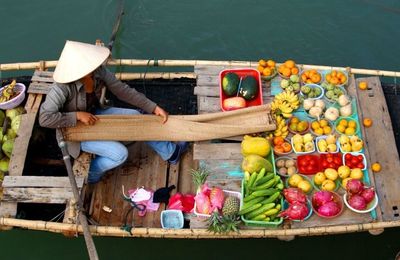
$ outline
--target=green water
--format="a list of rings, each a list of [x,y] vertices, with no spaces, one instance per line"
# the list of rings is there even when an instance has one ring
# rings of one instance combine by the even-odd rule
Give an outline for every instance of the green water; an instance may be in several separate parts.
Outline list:
[[[113,53],[114,57],[132,58],[236,60],[257,60],[262,57],[283,61],[290,58],[300,63],[400,70],[398,65],[400,33],[398,29],[400,22],[400,2],[396,0],[340,0],[332,1],[280,0],[258,1],[254,0],[240,1],[234,0],[202,1],[174,0],[133,1],[125,1],[125,14],[120,34]],[[301,238],[297,238],[291,242],[284,242],[274,239],[240,240],[187,240],[96,238],[95,242],[101,259],[173,259],[220,259],[242,259],[249,257],[284,259],[294,258],[305,259],[392,259],[400,249],[399,229],[389,229],[379,236],[372,236],[367,233]],[[0,63],[6,63],[57,59],[66,39],[90,42],[100,39],[107,42],[112,29],[118,2],[109,0],[63,1],[39,0],[0,0]],[[19,230],[0,232],[0,259],[87,259],[83,238],[68,239],[56,234]],[[9,76],[16,73],[4,73],[0,76]]]

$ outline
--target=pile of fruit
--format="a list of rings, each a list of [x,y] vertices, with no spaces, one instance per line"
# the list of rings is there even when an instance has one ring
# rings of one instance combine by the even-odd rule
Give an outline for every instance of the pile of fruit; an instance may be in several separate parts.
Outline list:
[[[290,158],[284,158],[282,157],[276,160],[276,165],[277,171],[280,176],[290,176],[296,173],[297,173],[296,162],[294,159]]]
[[[309,133],[308,133],[304,135],[296,134],[292,137],[293,148],[296,153],[310,153],[314,151],[315,150],[315,146],[313,141],[314,139],[314,137]]]
[[[304,193],[300,190],[296,188],[288,188],[283,190],[283,192],[285,199],[289,205],[288,206],[285,210],[281,212],[279,216],[292,220],[302,221],[303,220],[310,214],[311,210],[311,209],[308,205],[308,201]]]
[[[321,169],[325,169],[329,168],[338,169],[342,164],[343,166],[342,155],[341,153],[327,153],[325,154],[321,154],[320,157],[320,161]]]
[[[323,87],[325,91],[325,93],[324,94],[327,99],[331,101],[338,101],[339,97],[345,94],[344,90],[339,87],[336,86],[336,85],[329,83],[325,82],[321,84],[321,87]]]
[[[344,164],[350,168],[351,169],[357,168],[362,169],[363,169],[366,167],[365,163],[365,159],[364,155],[360,153],[354,154],[354,155],[350,153],[346,153],[344,156]]]
[[[255,77],[251,75],[240,77],[234,72],[229,72],[224,75],[221,85],[223,93],[227,97],[223,101],[223,106],[225,110],[232,110],[240,108],[246,107],[246,101],[250,101],[255,99],[258,95],[259,89],[259,83]]]
[[[346,83],[347,81],[347,77],[342,71],[332,70],[330,73],[326,74],[325,78],[327,82],[337,86],[338,85],[342,85]]]
[[[293,111],[299,108],[300,103],[298,95],[297,96],[294,92],[288,91],[283,91],[274,97],[274,100],[272,101],[271,108],[273,114],[277,116],[280,115],[284,117],[285,118],[290,118],[292,115]]]
[[[299,174],[292,174],[288,179],[288,185],[293,188],[297,188],[301,190],[303,192],[307,194],[307,193],[311,192],[313,188],[310,182],[306,176],[303,176]]]
[[[282,136],[278,136],[273,138],[274,148],[274,152],[278,154],[286,154],[291,152],[292,151],[292,147],[290,143],[283,138]]]
[[[302,82],[306,84],[316,84],[320,83],[322,78],[320,73],[316,70],[314,69],[310,69],[312,70],[307,70],[302,73],[301,76]]]
[[[322,115],[325,108],[325,104],[323,100],[319,99],[315,100],[315,99],[308,98],[303,101],[303,107],[307,112],[309,116],[315,118],[319,119]]]
[[[308,122],[304,120],[300,120],[300,119],[294,116],[291,119],[290,117],[289,123],[288,123],[290,131],[301,134],[305,133],[308,129],[309,128],[309,124]]]
[[[0,103],[3,103],[12,100],[12,99],[20,94],[21,93],[17,91],[16,92],[15,87],[17,83],[16,80],[13,80],[10,84],[4,87],[1,93],[0,98]]]
[[[341,212],[343,208],[343,204],[340,197],[337,194],[330,191],[319,191],[315,193],[314,193],[312,197],[312,205],[316,213],[320,216],[329,218],[338,216]]]
[[[281,76],[287,78],[288,78],[292,75],[297,75],[299,74],[299,70],[296,64],[293,60],[286,60],[285,62],[278,67],[278,71]]]
[[[314,184],[318,189],[328,191],[332,191],[337,190],[338,186],[336,182],[337,181],[339,176],[337,171],[332,168],[328,168],[323,171],[324,172],[319,172],[314,176],[313,180]]]
[[[261,59],[260,58],[257,69],[259,71],[262,76],[268,77],[272,77],[276,75],[277,73],[276,67],[276,63],[274,60],[270,59],[267,60]]]
[[[301,94],[303,95],[305,99],[310,98],[315,98],[320,97],[323,91],[318,85],[307,84],[307,85],[302,86],[300,89]]]
[[[284,187],[281,178],[272,172],[267,172],[265,168],[263,168],[258,172],[253,172],[252,174],[246,173],[243,182],[243,204],[239,213],[244,220],[265,222],[280,221],[277,217],[281,209],[281,191]]]
[[[351,207],[351,208],[356,210],[363,211],[367,209],[371,206],[370,203],[375,199],[376,195],[374,188],[365,186],[364,185],[360,180],[355,180],[355,179],[347,182],[346,189],[346,194],[345,199],[347,203],[345,203]]]
[[[336,128],[337,132],[341,134],[346,134],[344,135],[350,136],[355,135],[355,134],[357,130],[358,126],[356,121],[352,119],[345,119],[343,118],[337,123]]]
[[[293,92],[299,92],[300,90],[300,81],[298,75],[292,75],[288,78],[290,79],[282,79],[282,81],[280,83],[281,88],[284,90],[290,91]]]
[[[320,167],[319,162],[319,156],[315,155],[302,155],[297,157],[297,163],[299,172],[305,174],[314,174],[319,171]]]
[[[316,136],[326,135],[331,134],[333,129],[332,128],[328,121],[325,119],[320,119],[322,120],[317,120],[312,122],[311,124],[311,128],[313,132]]]
[[[336,136],[331,134],[332,135],[329,135],[324,137],[324,136],[317,138],[317,148],[318,152],[323,153],[334,153],[338,152],[339,147],[337,145],[337,140]]]
[[[343,152],[360,152],[363,148],[363,142],[359,136],[355,135],[349,136],[345,135],[341,135],[339,138],[340,150]]]

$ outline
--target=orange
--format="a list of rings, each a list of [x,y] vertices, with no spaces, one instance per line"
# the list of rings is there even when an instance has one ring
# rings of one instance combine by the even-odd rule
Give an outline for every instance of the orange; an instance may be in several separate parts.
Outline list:
[[[365,118],[363,121],[363,125],[366,127],[370,127],[371,126],[373,122],[372,119],[369,118]]]
[[[260,73],[263,73],[264,67],[260,65],[259,66],[258,64],[257,69]]]
[[[314,74],[311,76],[311,80],[314,82],[312,83],[318,83],[321,79],[320,75],[318,74]]]
[[[259,65],[263,66],[264,67],[268,66],[267,65],[267,63],[264,59],[260,59],[259,61]]]
[[[264,76],[269,76],[273,73],[272,72],[271,68],[268,67],[264,69],[262,73]]]
[[[279,73],[281,73],[282,74],[285,67],[284,65],[280,65],[278,69]]]
[[[288,61],[284,61],[286,62],[284,63],[287,68],[291,69],[295,67],[295,62],[292,60],[286,60]]]
[[[358,86],[359,86],[360,89],[363,90],[367,89],[368,85],[367,82],[363,81],[361,81]]]
[[[290,77],[291,73],[291,69],[286,67],[284,67],[283,72],[282,71],[283,76],[288,77]]]
[[[348,123],[348,127],[356,128],[357,127],[357,123],[355,121],[351,120],[349,120]]]
[[[306,75],[304,74],[302,74],[301,77],[302,81],[305,82],[306,82],[307,78],[308,79]]]
[[[373,172],[379,172],[381,169],[381,165],[380,164],[376,162],[377,163],[373,163],[371,167]]]
[[[326,79],[329,83],[330,82],[332,77],[331,74],[327,74]]]
[[[291,74],[296,75],[300,72],[299,71],[297,67],[293,67],[292,69],[291,67]]]
[[[285,153],[290,152],[292,148],[290,144],[291,143],[285,142],[280,146],[283,148],[283,149]]]
[[[284,138],[280,136],[276,137],[274,137],[273,142],[275,146],[280,146],[283,142],[284,144]]]
[[[332,78],[333,77],[336,77],[337,75],[337,71],[333,70],[331,73]]]
[[[270,60],[267,61],[267,66],[271,68],[275,67],[276,63],[274,62],[276,61]]]
[[[310,71],[306,71],[305,70],[304,75],[306,75],[307,78],[311,77],[310,76]]]
[[[284,153],[285,152],[282,146],[276,146],[275,145],[274,150],[279,153]]]
[[[331,83],[335,85],[337,85],[339,82],[338,78],[334,77],[331,78]]]

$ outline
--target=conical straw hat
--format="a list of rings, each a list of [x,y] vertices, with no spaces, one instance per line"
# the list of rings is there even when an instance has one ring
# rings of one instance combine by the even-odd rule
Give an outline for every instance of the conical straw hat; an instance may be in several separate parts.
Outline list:
[[[53,75],[54,80],[59,83],[69,83],[77,80],[92,72],[98,67],[109,57],[110,53],[109,49],[105,47],[84,43],[72,41],[66,41],[66,43],[59,59]]]

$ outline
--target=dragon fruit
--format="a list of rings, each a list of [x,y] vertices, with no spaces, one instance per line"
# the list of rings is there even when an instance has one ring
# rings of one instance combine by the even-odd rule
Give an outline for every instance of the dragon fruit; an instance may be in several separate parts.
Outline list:
[[[213,211],[217,209],[219,210],[222,209],[223,204],[224,200],[224,195],[223,190],[217,187],[215,187],[211,189],[209,197],[210,199],[212,210]]]
[[[318,210],[317,210],[320,215],[327,217],[331,217],[336,215],[340,212],[341,208],[340,207],[337,203],[333,201],[328,201],[330,202],[327,202],[318,208]]]
[[[360,180],[356,179],[352,179],[348,181],[346,187],[347,191],[351,193],[352,194],[359,194],[363,191],[364,187],[363,183]]]
[[[357,210],[365,210],[367,208],[367,204],[364,198],[360,195],[354,194],[353,196],[352,194],[348,200],[349,205],[353,208]]]
[[[373,187],[367,187],[369,188],[365,188],[362,192],[361,195],[365,200],[367,204],[371,202],[375,197],[375,191]]]
[[[319,207],[325,204],[325,203],[329,202],[333,200],[333,194],[328,191],[319,191],[315,193],[314,194],[312,198],[313,204],[317,207]]]
[[[285,199],[290,203],[298,202],[301,203],[306,203],[306,197],[304,193],[300,189],[296,188],[286,188],[288,189],[284,189],[283,192]]]
[[[211,203],[209,198],[205,193],[199,192],[195,197],[196,207],[196,211],[201,214],[211,214],[212,210],[211,209]]]
[[[302,220],[309,214],[309,210],[306,204],[304,204],[296,201],[292,203],[291,203],[289,207],[285,210],[280,213],[279,215],[280,217],[284,217],[293,220]]]

